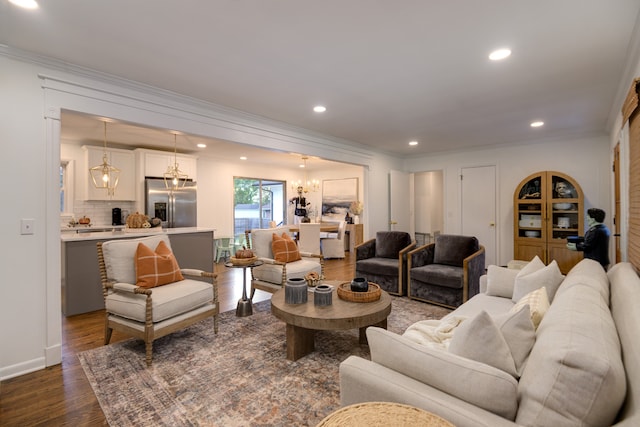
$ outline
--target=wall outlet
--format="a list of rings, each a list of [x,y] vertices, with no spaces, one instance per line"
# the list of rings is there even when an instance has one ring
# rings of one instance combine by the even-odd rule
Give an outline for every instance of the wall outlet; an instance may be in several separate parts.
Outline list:
[[[33,219],[22,219],[21,222],[21,227],[20,231],[22,235],[33,235],[34,233],[35,220]]]

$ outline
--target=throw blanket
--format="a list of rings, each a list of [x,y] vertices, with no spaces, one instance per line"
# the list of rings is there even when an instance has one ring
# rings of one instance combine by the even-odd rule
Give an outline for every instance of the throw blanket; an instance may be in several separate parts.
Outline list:
[[[467,318],[464,316],[449,316],[441,320],[426,320],[417,322],[408,327],[403,336],[416,343],[430,347],[435,348],[447,349],[456,327]]]

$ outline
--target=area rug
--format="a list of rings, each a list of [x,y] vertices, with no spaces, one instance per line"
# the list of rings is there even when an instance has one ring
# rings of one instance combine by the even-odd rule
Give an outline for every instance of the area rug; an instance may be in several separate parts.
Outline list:
[[[146,369],[143,341],[132,339],[80,353],[79,359],[110,426],[312,426],[339,407],[339,363],[351,355],[369,358],[368,346],[358,344],[358,331],[317,331],[314,352],[294,362],[286,359],[285,324],[270,314],[270,301],[254,304],[254,315],[238,319],[234,310],[220,314],[219,334],[214,334],[212,319],[204,320],[186,329],[155,341],[153,365]],[[391,313],[388,319],[388,329],[401,334],[414,321],[441,318],[450,310],[393,296]]]

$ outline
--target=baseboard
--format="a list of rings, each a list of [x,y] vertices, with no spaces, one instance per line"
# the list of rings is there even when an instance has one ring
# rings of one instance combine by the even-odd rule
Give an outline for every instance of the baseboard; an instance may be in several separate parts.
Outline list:
[[[0,368],[0,381],[2,381],[19,376],[43,369],[45,368],[45,357],[40,357],[35,359],[34,359],[9,366]]]
[[[60,364],[62,360],[62,348],[61,344],[57,344],[50,347],[45,348],[45,356],[46,366],[48,367],[53,365]]]

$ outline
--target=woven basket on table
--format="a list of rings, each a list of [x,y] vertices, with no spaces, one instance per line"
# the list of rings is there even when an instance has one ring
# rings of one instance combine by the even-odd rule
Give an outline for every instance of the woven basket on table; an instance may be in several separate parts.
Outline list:
[[[337,289],[337,293],[340,298],[347,301],[354,302],[359,302],[363,303],[376,301],[380,299],[381,295],[381,289],[379,285],[374,283],[369,282],[369,287],[367,292],[354,292],[350,290],[350,282],[346,282],[339,285]]]
[[[402,404],[387,402],[365,402],[344,407],[329,415],[320,422],[316,427],[386,427],[391,426],[398,427],[402,426],[411,427],[417,426],[434,427],[454,427],[454,425],[434,414],[412,406]]]

